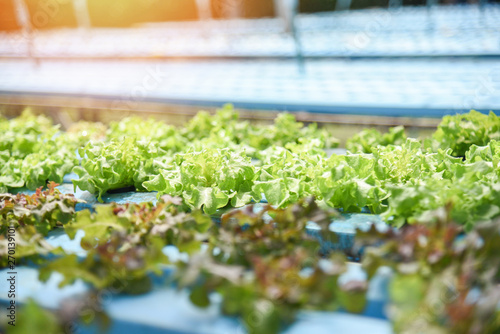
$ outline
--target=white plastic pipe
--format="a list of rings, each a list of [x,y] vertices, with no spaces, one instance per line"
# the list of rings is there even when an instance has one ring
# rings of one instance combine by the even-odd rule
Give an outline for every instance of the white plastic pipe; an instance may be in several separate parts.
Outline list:
[[[211,5],[211,1],[209,0],[196,0],[196,2],[198,13],[199,20],[210,20],[212,17]]]
[[[15,0],[14,2],[16,18],[19,25],[21,27],[24,29],[30,29],[31,26],[30,21],[29,13],[25,4],[23,0]]]
[[[78,27],[83,28],[90,28],[91,25],[89,12],[88,11],[87,0],[73,0],[73,5]]]
[[[285,30],[290,33],[293,29],[293,21],[298,5],[298,0],[274,0],[274,4],[276,16],[282,18],[285,25]]]

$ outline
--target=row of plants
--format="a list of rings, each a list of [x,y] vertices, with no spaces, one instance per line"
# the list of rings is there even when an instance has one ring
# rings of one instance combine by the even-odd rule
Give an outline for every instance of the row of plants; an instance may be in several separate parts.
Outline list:
[[[79,164],[75,151],[81,149],[84,155],[89,151],[103,154],[98,156],[108,158],[110,154],[132,151],[122,159],[110,162],[111,167],[120,163],[127,164],[135,173],[141,165],[133,165],[133,159],[137,158],[143,162],[150,159],[201,150],[205,148],[230,148],[236,150],[244,150],[248,156],[254,157],[262,150],[274,145],[281,146],[300,142],[305,138],[316,141],[319,148],[337,147],[338,141],[325,131],[317,128],[315,124],[305,126],[289,114],[279,114],[273,125],[255,125],[239,119],[237,114],[229,104],[214,115],[201,111],[183,127],[175,127],[152,119],[144,120],[137,117],[127,118],[119,122],[113,122],[107,127],[100,123],[82,122],[75,123],[66,131],[61,131],[58,125],[53,125],[50,119],[41,115],[35,116],[28,109],[19,117],[10,120],[0,117],[0,158],[2,162],[0,173],[0,188],[3,192],[15,188],[26,187],[32,190],[45,185],[46,181],[62,182],[62,176],[68,173]],[[133,185],[128,175],[123,175],[122,179]],[[133,138],[124,145],[120,145],[125,138]],[[29,167],[38,169],[31,173]]]
[[[45,118],[25,115],[17,119],[0,121],[1,150],[0,191],[23,186],[33,189],[44,184],[47,180],[60,182],[66,173],[73,171],[79,176],[73,182],[76,187],[96,194],[99,200],[108,191],[132,186],[139,191],[156,191],[160,195],[180,196],[191,209],[200,209],[209,215],[224,207],[238,207],[263,200],[282,209],[304,197],[314,196],[322,207],[336,208],[346,212],[359,212],[367,209],[395,226],[426,219],[433,210],[453,202],[452,218],[470,230],[474,224],[500,215],[500,118],[492,113],[486,115],[473,111],[453,116],[445,116],[433,136],[424,139],[407,138],[402,127],[391,128],[388,133],[371,130],[362,131],[346,142],[347,154],[326,156],[325,149],[335,147],[339,142],[330,134],[314,125],[305,126],[288,114],[280,114],[272,125],[257,125],[241,120],[230,105],[212,115],[202,111],[183,127],[175,127],[158,121],[129,118],[110,124],[109,128],[93,123],[78,124],[67,132],[61,132]],[[76,149],[81,160],[76,159]]]
[[[344,281],[340,278],[346,271],[348,263],[344,254],[325,250],[305,229],[310,220],[318,224],[323,238],[335,242],[336,235],[328,228],[333,218],[340,219],[336,210],[321,209],[313,198],[303,199],[282,209],[267,205],[262,208],[252,205],[223,214],[220,224],[213,224],[210,217],[200,210],[193,210],[179,197],[162,196],[155,206],[150,203],[121,205],[115,204],[97,206],[95,212],[74,210],[78,201],[71,195],[62,195],[52,183],[47,191],[40,189],[33,195],[4,195],[0,199],[0,211],[3,232],[9,225],[16,229],[18,265],[29,264],[38,266],[41,280],[46,281],[54,271],[64,276],[60,287],[82,280],[93,288],[89,296],[60,312],[52,313],[30,301],[19,314],[18,326],[12,328],[12,333],[47,333],[65,333],[86,322],[100,322],[105,329],[110,323],[100,304],[104,295],[121,293],[140,294],[151,290],[154,275],[164,275],[168,272],[166,284],[189,291],[191,303],[201,308],[211,306],[215,294],[221,296],[220,309],[223,314],[239,317],[249,333],[277,333],[292,324],[300,310],[344,310],[361,313],[366,306],[368,283],[382,267],[392,269],[388,315],[396,333],[494,333],[500,330],[500,313],[498,309],[500,274],[500,219],[476,225],[466,234],[463,226],[453,221],[450,205],[431,212],[432,219],[381,233],[374,228],[368,231],[357,231],[355,248],[364,249],[362,265],[368,276],[368,281]],[[79,229],[86,233],[80,244],[87,254],[81,257],[49,246],[43,238],[51,229],[64,229],[71,239]],[[183,256],[167,257],[163,251],[168,246],[176,247]],[[2,247],[2,268],[7,262],[6,248]],[[2,232],[0,243],[6,245],[8,236]]]

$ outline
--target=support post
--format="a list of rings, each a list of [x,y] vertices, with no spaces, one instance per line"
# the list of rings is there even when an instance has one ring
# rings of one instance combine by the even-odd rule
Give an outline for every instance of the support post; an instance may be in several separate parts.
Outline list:
[[[87,0],[73,0],[73,5],[75,16],[77,21],[77,25],[79,28],[83,28],[87,29],[91,27],[91,24],[90,17],[87,4]]]
[[[27,40],[27,57],[32,60],[33,60],[35,64],[39,64],[34,54],[33,45],[33,29],[29,12],[24,0],[14,0],[16,16],[17,21],[22,30],[22,34]]]
[[[211,2],[210,0],[196,0],[198,15],[199,20],[208,20],[212,19]]]

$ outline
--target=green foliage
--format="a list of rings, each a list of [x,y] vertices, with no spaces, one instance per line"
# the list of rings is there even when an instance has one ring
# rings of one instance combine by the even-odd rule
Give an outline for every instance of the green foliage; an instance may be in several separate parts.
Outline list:
[[[444,116],[442,121],[438,127],[437,131],[434,133],[433,138],[437,146],[444,149],[451,148],[454,156],[464,157],[470,146],[474,145],[481,146],[486,146],[492,140],[500,140],[500,118],[492,112],[488,115],[483,114],[472,109],[468,114],[459,114],[452,116]]]
[[[43,116],[34,116],[28,110],[18,118],[8,121],[0,118],[0,192],[5,192],[12,188],[19,188],[25,186],[32,190],[44,185],[47,181],[62,182],[64,177],[78,162],[75,155],[78,138],[67,136],[59,131],[57,126],[53,126],[50,120]]]
[[[9,152],[9,156],[15,158],[23,158],[30,154],[37,152],[44,145],[44,141],[53,137],[58,131],[58,127],[53,127],[51,120],[43,116],[35,116],[27,108],[21,116],[10,121],[6,119],[0,118],[0,151],[5,152]]]
[[[256,149],[261,150],[274,146],[283,147],[290,145],[300,144],[305,140],[316,140],[321,148],[332,148],[338,146],[338,141],[330,136],[326,131],[318,129],[315,123],[305,127],[302,122],[297,122],[294,116],[290,114],[284,113],[277,116],[272,126],[248,126],[246,132],[242,132],[244,137],[240,137],[240,142],[244,143]]]
[[[15,195],[7,194],[0,194],[0,218],[2,223],[0,231],[3,235],[10,223],[16,227],[29,225],[35,227],[37,231],[45,235],[51,230],[59,226],[62,226],[72,220],[75,213],[75,206],[79,201],[71,194],[63,194],[56,188],[57,184],[52,182],[48,186],[48,190],[42,191],[41,186],[34,195],[19,194]]]
[[[393,127],[389,129],[389,132],[383,134],[375,128],[370,128],[362,131],[355,135],[347,141],[346,146],[347,150],[353,153],[372,153],[373,148],[380,146],[395,145],[401,145],[407,139],[404,129],[401,125],[397,127]]]
[[[397,231],[391,230],[386,233],[379,233],[374,229],[368,232],[358,231],[356,239],[359,244],[365,246],[365,253],[363,257],[363,266],[371,278],[381,266],[390,267],[394,273],[389,289],[391,298],[390,314],[395,333],[495,333],[500,331],[498,304],[500,297],[499,283],[500,273],[500,263],[498,256],[500,241],[500,220],[479,225],[466,235],[462,237],[463,227],[453,222],[449,209],[442,207],[428,215],[426,221],[406,226]]]
[[[329,206],[342,208],[346,211],[351,212],[360,212],[362,208],[366,206],[376,213],[382,211],[379,207],[381,203],[387,196],[386,191],[382,188],[380,180],[376,176],[374,170],[375,164],[375,160],[372,155],[358,154],[353,155],[339,156],[333,155],[326,161],[325,168],[320,175],[316,176],[316,182],[322,198]]]
[[[96,143],[89,142],[85,147],[79,149],[79,153],[83,158],[80,166],[75,167],[73,171],[79,176],[79,179],[73,181],[74,186],[92,193],[98,193],[99,200],[102,201],[101,196],[109,190],[121,188],[129,186],[134,186],[139,190],[144,190],[142,184],[144,177],[142,173],[146,170],[150,171],[155,168],[151,164],[154,158],[158,157],[163,151],[154,145],[144,142],[139,142],[134,138],[128,138],[121,140],[113,140],[107,143],[102,142]]]
[[[256,152],[275,146],[279,146],[284,147],[288,145],[300,144],[303,140],[316,140],[321,148],[330,148],[338,146],[338,141],[329,135],[326,131],[318,129],[315,123],[305,127],[302,122],[297,122],[294,116],[290,114],[279,114],[276,118],[273,125],[254,125],[246,121],[241,121],[231,105],[227,105],[223,108],[218,110],[216,114],[212,116],[206,112],[200,112],[191,120],[181,132],[190,142],[199,140],[204,143],[208,137],[211,141],[224,138],[222,142],[235,144],[257,150]],[[220,146],[217,148],[223,148],[228,146]]]
[[[406,137],[403,127],[394,128],[385,134],[372,130],[363,131],[348,142],[349,154],[327,157],[323,149],[336,146],[335,140],[314,125],[305,126],[289,114],[278,115],[273,125],[258,126],[241,120],[230,105],[212,115],[202,111],[184,127],[176,128],[157,121],[129,118],[111,124],[107,132],[103,125],[80,124],[64,134],[46,118],[27,113],[14,120],[0,119],[0,192],[25,186],[32,189],[45,185],[47,181],[60,181],[73,167],[80,179],[72,181],[76,187],[102,196],[106,191],[129,186],[141,190],[158,191],[159,203],[98,206],[95,213],[87,211],[75,213],[76,198],[61,194],[51,182],[45,192],[40,188],[33,196],[0,194],[0,267],[8,266],[9,226],[15,229],[17,262],[41,265],[40,278],[47,281],[54,271],[63,274],[62,287],[80,279],[97,289],[109,289],[117,293],[143,294],[152,288],[151,274],[161,274],[166,265],[176,265],[175,284],[190,291],[190,300],[199,307],[209,307],[213,292],[222,296],[222,312],[240,317],[249,333],[277,333],[293,320],[301,309],[333,310],[341,307],[351,312],[363,312],[368,281],[340,283],[339,276],[346,271],[346,259],[341,254],[326,254],[305,230],[308,222],[317,222],[322,237],[335,241],[329,225],[336,212],[321,210],[318,206],[341,209],[345,212],[359,212],[366,208],[400,229],[382,233],[372,230],[358,233],[357,240],[365,249],[363,265],[370,279],[383,265],[392,268],[394,275],[390,285],[392,316],[395,332],[486,333],[499,331],[498,292],[500,272],[499,251],[500,221],[491,221],[500,216],[500,129],[498,117],[492,113],[488,116],[472,111],[468,114],[445,117],[433,137],[424,142]],[[81,230],[85,233],[80,244],[87,254],[83,258],[51,247],[43,237],[61,226],[71,239]],[[25,308],[34,324],[57,332],[60,321],[31,303]],[[264,197],[270,203],[244,207],[223,215],[219,226],[215,226],[208,215],[227,207],[238,208]],[[165,246],[174,246],[189,256],[171,260],[163,253]],[[82,160],[79,166],[75,154],[77,147]]]
[[[234,153],[226,149],[207,149],[200,152],[192,152],[184,154],[177,154],[171,163],[159,169],[159,173],[151,180],[144,183],[144,187],[148,190],[170,195],[183,197],[190,207],[197,209],[203,209],[206,213],[211,214],[215,213],[217,209],[224,207],[229,203],[234,207],[240,207],[252,201],[251,191],[253,183],[256,177],[255,169],[249,158],[242,154]]]
[[[40,264],[46,261],[48,255],[56,255],[64,253],[61,248],[54,248],[46,241],[44,235],[38,232],[34,226],[27,225],[16,228],[11,237],[6,234],[0,235],[0,268],[6,268],[13,264],[18,265],[31,263],[32,264]],[[15,242],[15,263],[11,262],[12,258],[8,256],[13,254],[9,253],[9,249],[13,247]]]
[[[69,222],[74,218],[75,210],[75,206],[78,202],[73,195],[63,195],[54,187],[58,185],[50,182],[48,190],[43,191],[40,187],[35,194],[31,195],[17,194],[19,195],[0,194],[0,254],[1,258],[0,263],[1,268],[8,266],[9,245],[15,245],[15,253],[16,261],[19,263],[29,260],[33,262],[40,262],[42,258],[50,253],[59,254],[61,250],[55,249],[48,244],[44,238],[50,231]]]
[[[279,207],[283,207],[311,194],[313,190],[314,171],[318,168],[317,164],[321,163],[322,155],[309,155],[306,153],[294,153],[286,149],[280,148],[271,148],[264,152],[266,156],[262,161],[262,165],[259,169],[258,177],[252,189],[254,198],[259,199],[262,193],[268,202]]]
[[[81,330],[80,326],[88,324],[92,322],[93,328],[97,323],[99,331],[103,333],[109,331],[110,319],[104,312],[101,304],[101,297],[91,292],[84,295],[79,296],[77,300],[68,300],[63,302],[65,308],[57,310],[46,310],[36,301],[30,298],[21,305],[16,303],[17,311],[17,316],[14,327],[5,323],[0,323],[0,329],[6,329],[6,333],[13,334],[66,334],[76,332]],[[6,321],[11,321],[8,317]]]
[[[41,265],[40,278],[47,281],[54,271],[64,275],[61,287],[81,279],[96,289],[108,289],[116,293],[139,294],[152,288],[151,274],[161,274],[167,265],[176,267],[174,280],[180,289],[189,289],[191,301],[200,308],[209,307],[214,292],[222,297],[221,309],[226,314],[240,317],[249,333],[277,333],[293,320],[301,309],[333,310],[341,307],[351,312],[363,312],[368,281],[352,281],[345,284],[338,278],[346,271],[346,259],[342,254],[326,253],[305,230],[310,221],[318,224],[322,237],[330,241],[336,240],[328,225],[337,212],[318,208],[337,208],[347,212],[359,212],[366,208],[400,229],[382,233],[372,230],[358,233],[356,239],[364,249],[363,266],[370,280],[382,266],[390,267],[395,275],[390,283],[391,317],[396,332],[415,333],[492,333],[500,331],[498,306],[500,267],[499,254],[500,217],[500,147],[497,116],[474,113],[444,118],[433,138],[424,142],[406,137],[402,128],[391,129],[387,134],[367,130],[349,141],[349,154],[326,157],[323,148],[333,146],[330,136],[313,125],[305,127],[288,114],[279,115],[273,125],[258,126],[241,121],[230,105],[212,115],[201,112],[184,127],[175,128],[160,122],[131,118],[112,124],[107,132],[99,124],[86,131],[78,126],[68,133],[62,133],[45,118],[26,115],[11,121],[0,119],[0,190],[7,191],[11,188],[43,186],[47,180],[60,180],[76,163],[75,148],[80,145],[81,165],[74,168],[79,177],[74,186],[102,196],[106,191],[127,186],[159,192],[159,203],[97,206],[95,214],[88,211],[75,213],[76,199],[59,193],[52,182],[44,193],[40,188],[33,196],[0,194],[0,267],[8,266],[9,226],[16,228],[17,260]],[[51,247],[44,239],[49,231],[62,227],[71,239],[80,231],[85,232],[80,245],[87,253],[82,258]],[[35,324],[56,332],[59,321],[32,303],[26,309]],[[209,216],[221,208],[242,206],[261,199],[263,194],[269,203],[247,206],[223,215],[219,226],[213,224]],[[165,246],[175,246],[183,255],[177,261],[164,255]]]
[[[198,212],[186,213],[187,209],[179,198],[163,197],[155,207],[150,203],[140,204],[99,206],[94,214],[87,211],[79,212],[72,223],[65,225],[65,229],[70,237],[74,237],[76,230],[82,230],[86,233],[80,244],[87,252],[82,260],[73,254],[65,255],[43,265],[40,272],[40,279],[47,280],[55,270],[65,277],[59,286],[70,284],[79,278],[99,289],[108,289],[114,293],[137,294],[147,292],[151,288],[150,273],[160,273],[163,266],[170,262],[162,252],[162,248],[167,245],[176,246],[180,251],[189,254],[187,261],[180,258],[171,263],[177,266],[175,280],[179,287],[191,289],[190,299],[198,307],[210,306],[210,294],[217,291],[223,298],[222,308],[225,313],[240,316],[250,333],[275,333],[294,319],[296,313],[303,307],[330,310],[342,306],[349,310],[362,311],[364,303],[362,296],[367,286],[362,284],[354,287],[337,283],[338,277],[346,270],[344,257],[340,255],[329,255],[323,259],[319,255],[319,245],[307,234],[306,225],[310,222],[315,222],[326,232],[332,218],[337,216],[336,212],[320,210],[312,199],[300,202],[286,209],[275,209],[268,205],[259,208],[247,207],[223,216],[220,227],[215,227],[209,217]],[[209,249],[203,250],[202,243]],[[359,296],[353,299],[348,296]]]
[[[18,310],[18,318],[16,319],[15,326],[7,325],[8,330],[7,333],[12,334],[44,334],[48,333],[55,334],[65,334],[64,328],[55,314],[49,311],[45,310],[34,301],[31,299]]]
[[[139,142],[146,142],[153,146],[158,147],[165,151],[174,153],[183,150],[187,143],[187,139],[183,138],[175,127],[166,124],[153,119],[144,120],[138,117],[130,117],[124,119],[119,122],[112,122],[109,127],[107,135],[107,139],[121,141],[131,137],[135,138]]]
[[[330,310],[342,307],[360,312],[364,309],[364,298],[346,298],[347,295],[363,294],[367,285],[360,284],[355,288],[349,286],[338,284],[338,277],[346,271],[345,258],[339,254],[320,256],[319,244],[308,235],[306,228],[308,222],[316,222],[326,234],[332,218],[336,216],[336,212],[320,210],[313,199],[299,201],[285,209],[276,209],[268,205],[250,206],[223,215],[220,227],[209,230],[208,251],[192,255],[187,262],[177,261],[176,279],[180,288],[189,288],[191,292],[191,299],[196,306],[205,307],[209,305],[208,295],[214,291],[222,296],[222,309],[224,313],[241,317],[248,333],[277,333],[287,324],[293,321],[297,312],[302,308]]]
[[[408,164],[406,169],[411,173],[406,182],[389,184],[390,196],[388,200],[388,210],[383,215],[397,226],[424,218],[431,211],[448,204],[452,204],[451,214],[456,221],[465,225],[468,230],[476,223],[489,220],[500,215],[499,198],[500,181],[499,174],[498,142],[492,140],[487,147],[472,146],[465,161],[459,158],[455,158],[450,155],[450,149],[446,152],[430,153],[423,155],[420,162]],[[416,172],[418,175],[410,175]]]
[[[107,127],[103,123],[97,122],[80,121],[70,125],[66,132],[67,136],[72,139],[77,141],[79,146],[83,146],[89,141],[97,141],[106,139]]]
[[[362,312],[366,304],[366,292],[369,281],[382,266],[391,268],[394,276],[389,287],[391,316],[395,332],[415,333],[435,331],[445,333],[469,333],[473,328],[483,333],[499,331],[497,304],[499,297],[500,262],[498,256],[500,241],[500,220],[479,225],[463,236],[464,227],[453,222],[451,207],[439,209],[428,213],[422,221],[383,233],[374,229],[356,232],[357,247],[364,247],[363,265],[369,280],[343,282],[338,279],[346,270],[346,258],[339,253],[326,253],[308,233],[305,227],[312,222],[316,223],[323,237],[335,242],[335,235],[328,229],[333,218],[340,218],[335,211],[320,209],[312,198],[300,201],[283,209],[263,204],[249,206],[223,215],[219,226],[213,225],[210,218],[199,211],[190,212],[181,199],[163,196],[155,207],[152,203],[120,205],[114,204],[97,207],[97,213],[83,211],[63,227],[72,239],[79,229],[86,233],[80,244],[87,252],[83,259],[69,253],[43,265],[39,276],[46,281],[55,270],[63,275],[62,287],[80,278],[97,289],[106,289],[115,293],[140,294],[151,290],[151,274],[160,274],[166,264],[175,265],[174,281],[180,289],[189,289],[191,303],[204,309],[211,304],[210,294],[217,293],[222,298],[221,309],[226,314],[239,317],[249,333],[277,333],[293,321],[300,310],[334,310],[341,307],[351,312]],[[169,260],[162,252],[166,245],[174,246],[190,256]],[[46,315],[47,327],[62,321]],[[32,312],[46,312],[31,304]],[[488,155],[484,149],[475,151]]]
[[[99,201],[108,190],[131,187],[141,191],[147,190],[182,197],[192,209],[201,209],[211,214],[224,207],[239,207],[264,197],[269,203],[282,208],[306,196],[314,196],[325,205],[349,212],[359,212],[366,209],[383,215],[385,220],[397,226],[419,220],[433,210],[449,203],[453,204],[452,216],[470,229],[474,223],[500,216],[498,179],[498,117],[491,113],[488,117],[472,110],[469,114],[445,117],[433,137],[424,142],[407,138],[402,127],[391,128],[385,135],[373,129],[364,131],[352,138],[346,146],[352,151],[344,156],[333,155],[327,158],[323,148],[335,146],[335,140],[314,125],[305,126],[289,114],[279,114],[273,125],[255,125],[242,120],[229,104],[213,115],[202,111],[183,127],[176,128],[161,122],[131,118],[112,123],[105,135],[102,125],[89,126],[88,132],[76,125],[70,133],[61,133],[45,118],[26,114],[17,119],[0,121],[5,139],[0,154],[0,190],[26,186],[33,189],[49,180],[62,181],[63,176],[77,163],[73,153],[76,146],[86,143],[78,150],[83,161],[73,169],[80,179],[72,181],[76,187],[97,194]],[[455,155],[465,156],[463,161]]]
[[[252,201],[254,194],[259,201],[264,188],[252,190],[253,182],[257,177],[257,171],[250,162],[249,157],[265,158],[260,151],[267,148],[286,147],[293,152],[302,154],[315,153],[320,156],[324,155],[323,148],[336,146],[338,142],[325,131],[317,129],[316,125],[305,126],[289,114],[278,115],[274,125],[257,126],[241,120],[231,105],[227,105],[213,116],[205,112],[200,112],[183,127],[177,129],[158,121],[129,118],[111,124],[107,134],[107,141],[95,143],[90,142],[78,152],[83,158],[81,165],[74,169],[81,179],[72,181],[76,187],[98,194],[99,200],[106,191],[127,186],[134,186],[139,190],[145,189],[183,197],[192,208],[203,208],[205,212],[212,213],[229,204],[234,207],[239,207]],[[292,201],[288,199],[282,205]]]
[[[187,251],[191,252],[200,250],[204,234],[211,225],[210,218],[202,215],[198,212],[186,213],[186,208],[179,199],[165,196],[154,207],[151,203],[123,205],[115,204],[97,207],[97,212],[82,211],[77,214],[75,220],[64,227],[69,237],[74,238],[78,230],[84,231],[85,235],[81,241],[81,246],[86,252],[85,259],[80,259],[74,254],[69,254],[58,258],[44,265],[40,271],[40,279],[44,281],[48,280],[54,271],[61,273],[65,279],[60,283],[61,287],[80,279],[99,289],[109,288],[116,293],[140,294],[148,291],[152,288],[150,274],[161,274],[163,266],[170,262],[161,250],[167,245],[177,246],[182,251]]]

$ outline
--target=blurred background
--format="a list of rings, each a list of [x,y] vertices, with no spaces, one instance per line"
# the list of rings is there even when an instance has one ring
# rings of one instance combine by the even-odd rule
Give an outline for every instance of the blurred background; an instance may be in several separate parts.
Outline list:
[[[79,119],[109,121],[134,113],[182,122],[201,108],[211,109],[231,102],[241,111],[243,118],[267,120],[282,111],[295,112],[298,119],[306,122],[315,121],[335,127],[337,131],[353,132],[366,125],[383,127],[402,124],[416,131],[432,129],[443,115],[474,110],[500,112],[500,3],[492,0],[205,0],[0,0],[0,110],[7,115],[17,114],[26,106],[49,114],[65,126]]]

